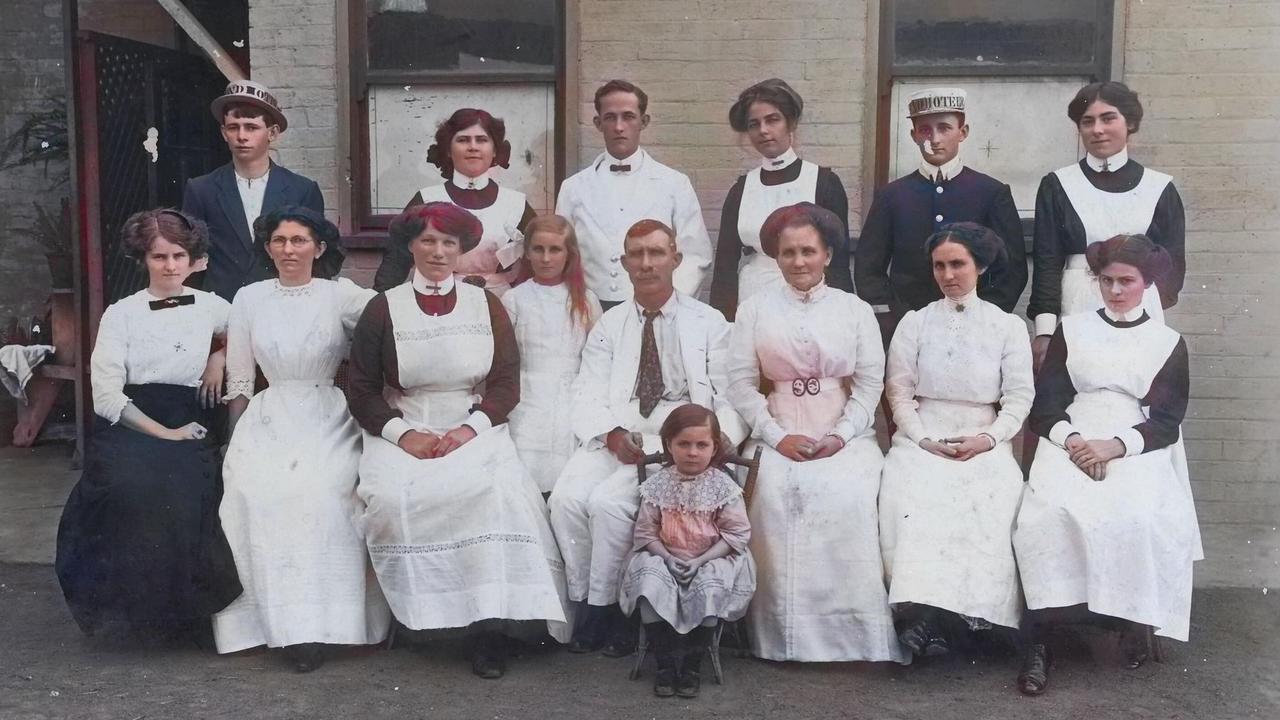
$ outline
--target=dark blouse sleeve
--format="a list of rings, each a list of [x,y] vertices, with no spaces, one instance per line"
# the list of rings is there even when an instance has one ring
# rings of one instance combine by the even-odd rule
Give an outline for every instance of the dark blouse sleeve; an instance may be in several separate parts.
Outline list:
[[[413,265],[413,259],[406,244],[394,243],[388,239],[381,262],[375,274],[373,285],[374,290],[382,292],[405,282]],[[405,210],[424,203],[420,192],[415,194],[406,206]]]
[[[815,197],[815,204],[833,212],[839,219],[844,231],[842,235],[843,241],[839,247],[833,248],[831,263],[827,271],[826,281],[831,286],[852,293],[854,288],[850,263],[848,217],[848,198],[844,187],[839,177],[829,168],[819,167]]]
[[[537,213],[527,201],[526,201],[523,214],[516,228],[523,234],[527,234],[526,230],[530,222],[537,217]]]
[[[383,428],[390,419],[404,417],[400,411],[390,406],[383,396],[384,385],[398,385],[398,378],[390,378],[384,368],[397,368],[397,358],[388,305],[384,294],[379,294],[369,301],[353,332],[349,361],[347,397],[351,413],[361,428],[374,435],[380,435]]]
[[[1061,308],[1061,286],[1065,257],[1062,237],[1066,232],[1065,219],[1057,203],[1062,191],[1055,175],[1051,173],[1042,178],[1036,197],[1033,239],[1033,264],[1032,287],[1028,308],[1028,315],[1033,321],[1037,315],[1047,313],[1059,316]]]
[[[1067,347],[1061,325],[1052,335],[1041,370],[1036,380],[1035,397],[1028,419],[1028,428],[1037,435],[1048,438],[1051,430],[1060,421],[1071,421],[1066,411],[1075,398],[1076,391],[1066,366],[1067,358]]]
[[[872,203],[854,251],[854,278],[858,296],[872,306],[888,306],[893,304],[893,293],[888,275],[888,271],[892,254],[892,232],[891,202],[887,190],[877,194]]]
[[[746,177],[741,175],[727,193],[722,209],[709,298],[710,304],[724,315],[726,319],[732,322],[735,318],[738,301],[738,270],[743,247],[738,229],[739,211]]]
[[[1002,184],[997,192],[989,214],[989,226],[1004,242],[1008,253],[1004,265],[992,269],[990,284],[981,296],[1007,312],[1014,310],[1027,282],[1027,270],[1022,225],[1009,186]]]
[[[1143,453],[1171,446],[1177,441],[1181,424],[1185,416],[1189,395],[1189,375],[1188,352],[1185,340],[1180,338],[1169,358],[1153,380],[1150,390],[1142,400],[1142,404],[1149,407],[1149,419],[1133,427],[1143,436]]]
[[[501,301],[494,295],[486,291],[490,321],[493,333],[494,351],[491,367],[484,381],[484,391],[481,401],[472,409],[484,412],[494,426],[506,422],[509,414],[520,400],[520,362],[518,344],[510,319]]]
[[[1171,181],[1162,194],[1156,205],[1151,224],[1147,233],[1151,240],[1169,252],[1173,266],[1168,276],[1156,282],[1163,308],[1169,308],[1176,304],[1184,282],[1186,268],[1185,259],[1185,212],[1182,199]]]

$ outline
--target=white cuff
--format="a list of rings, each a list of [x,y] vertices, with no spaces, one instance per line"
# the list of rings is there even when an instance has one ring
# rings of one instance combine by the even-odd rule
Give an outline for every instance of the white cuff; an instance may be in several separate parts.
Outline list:
[[[383,427],[380,433],[382,438],[395,445],[404,434],[413,429],[402,417],[392,417]]]
[[[1049,439],[1056,444],[1065,447],[1065,442],[1070,435],[1079,432],[1067,421],[1060,421],[1051,428],[1049,435]]]
[[[1141,454],[1145,447],[1145,440],[1142,434],[1135,428],[1127,428],[1114,436],[1125,445],[1125,453],[1124,457],[1132,457]]]
[[[1058,316],[1051,313],[1040,313],[1035,316],[1034,321],[1034,336],[1053,335],[1057,326]]]
[[[771,418],[763,427],[761,433],[761,439],[772,448],[776,449],[780,442],[787,434],[781,427],[777,421]]]
[[[492,421],[484,412],[477,410],[471,413],[464,424],[468,426],[478,435],[482,434],[493,427]]]
[[[840,438],[846,445],[856,436],[857,432],[853,422],[846,419],[838,422],[827,434]]]

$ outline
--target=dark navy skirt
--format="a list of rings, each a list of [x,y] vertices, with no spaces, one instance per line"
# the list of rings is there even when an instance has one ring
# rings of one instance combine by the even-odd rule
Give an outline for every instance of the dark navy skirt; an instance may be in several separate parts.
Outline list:
[[[212,440],[169,441],[159,439],[98,418],[92,438],[85,467],[64,508],[57,537],[56,571],[69,608],[83,632],[92,634],[107,627],[165,632],[183,630],[225,608],[242,593],[230,548],[220,525],[218,513],[222,492],[220,465]],[[209,427],[209,414],[199,407],[196,388],[163,384],[129,385],[124,390],[136,407],[158,423],[173,429],[194,421]]]

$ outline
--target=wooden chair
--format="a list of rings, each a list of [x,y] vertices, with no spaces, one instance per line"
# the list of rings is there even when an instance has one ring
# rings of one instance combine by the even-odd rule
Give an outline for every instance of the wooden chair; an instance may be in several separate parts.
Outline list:
[[[763,449],[758,447],[750,459],[734,453],[722,458],[721,465],[737,482],[739,474],[732,471],[731,465],[748,469],[744,480],[738,481],[743,491],[744,504],[749,508],[754,494]],[[718,621],[714,629],[708,653],[711,661],[713,677],[716,684],[723,684],[723,671],[719,652],[722,636],[726,626],[725,621]],[[640,623],[635,662],[629,674],[629,679],[637,680],[649,649],[649,645],[643,623]],[[667,459],[664,453],[655,453],[646,456],[637,463],[638,484],[643,484],[647,479],[647,468],[649,464],[658,463]],[[747,647],[747,635],[745,627],[740,620],[728,623],[740,649]]]

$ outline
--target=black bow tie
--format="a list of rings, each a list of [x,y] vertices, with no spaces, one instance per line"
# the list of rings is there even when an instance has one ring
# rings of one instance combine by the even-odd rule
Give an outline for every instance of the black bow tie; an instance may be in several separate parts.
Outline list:
[[[630,172],[632,168],[630,164],[611,164],[608,169],[612,172]]]
[[[150,301],[149,306],[151,310],[162,310],[185,305],[192,305],[195,301],[195,295],[183,295],[163,299]]]

